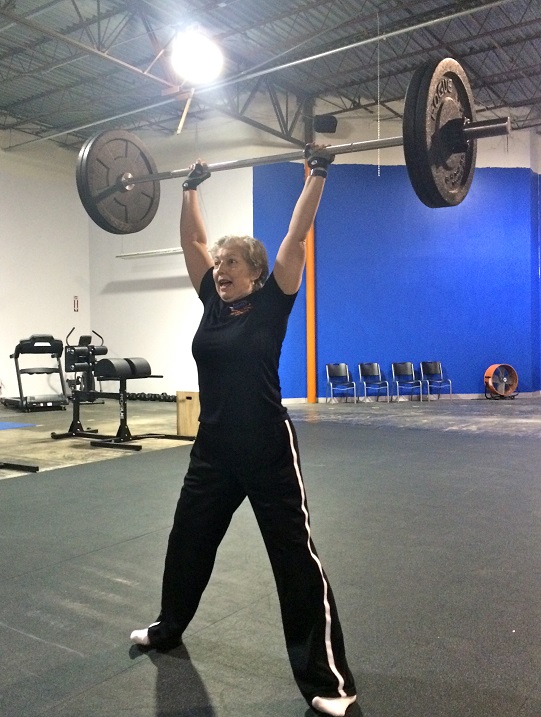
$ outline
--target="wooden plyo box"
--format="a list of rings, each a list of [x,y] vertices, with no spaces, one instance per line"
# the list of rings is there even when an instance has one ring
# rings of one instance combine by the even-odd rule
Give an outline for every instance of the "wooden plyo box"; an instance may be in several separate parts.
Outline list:
[[[198,392],[186,392],[176,391],[177,417],[177,435],[193,438],[196,436],[199,425],[199,420],[200,405]]]

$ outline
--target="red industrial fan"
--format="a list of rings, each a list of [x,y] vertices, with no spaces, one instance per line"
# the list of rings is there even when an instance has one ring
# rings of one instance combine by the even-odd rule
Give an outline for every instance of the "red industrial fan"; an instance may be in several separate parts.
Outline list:
[[[493,364],[487,368],[484,375],[485,387],[485,398],[514,398],[518,394],[517,390],[518,384],[518,375],[514,368],[506,364]]]

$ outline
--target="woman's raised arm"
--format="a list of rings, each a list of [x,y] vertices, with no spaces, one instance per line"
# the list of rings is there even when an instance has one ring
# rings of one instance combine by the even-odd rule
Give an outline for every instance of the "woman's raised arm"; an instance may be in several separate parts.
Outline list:
[[[296,204],[290,222],[288,231],[282,242],[278,251],[273,272],[277,283],[285,294],[294,294],[300,289],[306,258],[306,238],[315,218],[322,194],[327,174],[328,165],[334,160],[334,156],[327,151],[324,145],[307,145],[305,152],[310,173],[307,177],[302,191]]]
[[[214,263],[208,251],[206,230],[200,208],[197,192],[198,185],[210,176],[207,165],[199,160],[192,167],[190,173],[183,183],[183,196],[180,221],[180,241],[184,254],[186,265],[190,279],[195,289],[199,292],[202,279],[206,272]]]

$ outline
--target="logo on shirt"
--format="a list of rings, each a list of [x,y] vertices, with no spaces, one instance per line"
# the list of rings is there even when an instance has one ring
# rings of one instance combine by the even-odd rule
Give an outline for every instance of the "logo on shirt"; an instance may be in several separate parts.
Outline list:
[[[244,299],[228,306],[229,310],[229,317],[236,317],[244,315],[251,311],[253,307],[251,303],[248,300]]]

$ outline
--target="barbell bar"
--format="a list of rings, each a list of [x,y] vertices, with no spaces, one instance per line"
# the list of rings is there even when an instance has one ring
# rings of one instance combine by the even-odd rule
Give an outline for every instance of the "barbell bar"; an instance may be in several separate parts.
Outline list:
[[[328,151],[334,155],[403,146],[407,171],[414,190],[424,204],[433,208],[455,206],[465,198],[472,182],[476,156],[476,141],[481,138],[506,135],[512,131],[509,117],[476,122],[472,92],[464,70],[455,59],[427,62],[415,71],[408,86],[404,108],[402,137],[392,137],[329,146]],[[143,144],[135,135],[123,130],[104,131],[85,142],[79,154],[76,173],[77,188],[84,207],[91,218],[103,229],[116,234],[134,233],[146,227],[154,217],[159,204],[161,180],[187,177],[190,167],[158,173],[154,161]],[[211,172],[223,171],[305,159],[303,149],[290,152],[253,158],[225,161],[208,165]]]
[[[229,160],[207,165],[211,173],[233,169],[245,168],[277,163],[295,161],[304,159],[304,150],[298,150],[284,153],[245,159]],[[498,118],[490,120],[480,121],[456,129],[458,147],[462,135],[463,141],[507,134],[511,131],[509,118]],[[334,155],[403,146],[403,137],[397,136],[375,140],[370,140],[327,146],[328,151]],[[136,184],[151,181],[159,181],[187,176],[191,170],[189,167],[181,169],[166,171],[136,178],[129,175],[120,177],[119,183],[127,190]]]

